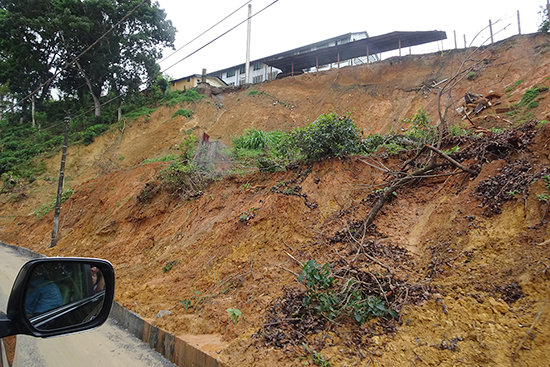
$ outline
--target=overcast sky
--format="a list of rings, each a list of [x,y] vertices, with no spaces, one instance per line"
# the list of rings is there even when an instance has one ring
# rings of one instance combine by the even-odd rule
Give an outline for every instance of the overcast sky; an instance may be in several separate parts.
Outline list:
[[[488,27],[478,38],[476,44],[484,42],[490,37],[488,26],[492,20],[495,41],[518,34],[517,12],[519,11],[522,34],[535,33],[541,21],[540,6],[546,5],[546,0],[509,0],[491,1],[401,0],[371,1],[363,0],[324,1],[298,0],[251,0],[253,15],[270,4],[276,2],[252,19],[251,60],[267,56],[351,32],[367,31],[370,37],[397,31],[420,31],[439,30],[447,32],[447,40],[411,48],[413,54],[432,52],[444,49],[454,48],[454,31],[456,31],[458,48],[464,47],[464,34],[468,45],[481,29]],[[165,72],[174,79],[201,72],[204,67],[210,72],[244,63],[246,58],[246,22],[200,51],[173,67],[171,66],[247,18],[248,11],[246,5],[229,18],[189,45],[160,63],[162,70],[172,67]],[[175,45],[178,49],[245,4],[249,0],[207,0],[195,1],[173,0],[157,0],[177,29]],[[166,50],[164,56],[170,55],[173,51]],[[408,48],[402,52],[408,54]]]

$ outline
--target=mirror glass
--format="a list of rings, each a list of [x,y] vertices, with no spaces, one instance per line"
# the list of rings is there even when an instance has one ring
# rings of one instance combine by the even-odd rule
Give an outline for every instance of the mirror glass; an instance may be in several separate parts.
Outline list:
[[[84,324],[94,319],[101,311],[105,297],[105,283],[102,272],[91,264],[80,262],[68,262],[49,262],[38,265],[33,270],[26,288],[26,293],[24,305],[25,313],[31,324],[38,330],[52,330],[72,326]]]

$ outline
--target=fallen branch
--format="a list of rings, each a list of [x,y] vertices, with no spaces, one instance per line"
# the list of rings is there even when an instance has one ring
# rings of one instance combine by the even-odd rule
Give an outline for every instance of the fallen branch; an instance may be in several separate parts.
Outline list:
[[[529,329],[520,342],[516,348],[513,356],[512,357],[512,364],[516,358],[519,351],[522,347],[526,339],[533,329],[535,325],[538,321],[541,315],[547,301],[547,299],[546,298],[540,310],[532,324]]]
[[[294,249],[285,242],[284,233],[283,236],[282,240],[285,245],[292,251],[294,251],[292,250]]]
[[[286,254],[291,258],[296,261],[299,265],[303,267],[304,265],[301,261],[297,260],[297,259],[287,252],[285,251]]]
[[[384,189],[383,193],[377,201],[368,216],[364,222],[363,237],[366,231],[366,230],[373,222],[375,217],[386,201],[388,201],[397,189],[415,180],[419,179],[427,173],[443,165],[437,161],[435,156],[430,159],[428,164],[424,167],[394,181]],[[421,153],[427,149],[436,153],[456,167],[472,175],[476,175],[478,173],[464,166],[437,148],[426,144],[412,160],[407,162],[405,166],[410,164],[415,159],[420,156]]]
[[[300,276],[296,273],[290,270],[279,265],[276,265],[280,268],[296,276],[297,277],[298,277]]]
[[[437,153],[444,159],[450,162],[450,163],[464,171],[469,173],[473,175],[477,175],[477,172],[474,171],[462,165],[446,154],[440,150],[432,146],[428,145],[426,145],[427,149],[429,149]]]

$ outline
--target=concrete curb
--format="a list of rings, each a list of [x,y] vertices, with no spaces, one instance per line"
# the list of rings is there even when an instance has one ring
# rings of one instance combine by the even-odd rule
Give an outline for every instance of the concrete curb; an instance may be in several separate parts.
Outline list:
[[[183,340],[153,325],[147,321],[143,320],[141,316],[125,308],[114,300],[109,317],[132,335],[146,343],[153,349],[178,366],[183,367],[226,367],[221,362],[200,350],[192,346]],[[33,258],[44,258],[45,256],[22,247],[7,244],[0,241],[0,245],[9,248],[22,255]]]

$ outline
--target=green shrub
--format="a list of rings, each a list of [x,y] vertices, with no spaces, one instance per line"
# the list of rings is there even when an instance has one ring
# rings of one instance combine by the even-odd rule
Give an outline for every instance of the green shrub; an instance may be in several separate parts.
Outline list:
[[[183,109],[180,109],[173,114],[172,118],[174,118],[178,116],[183,116],[187,118],[189,118],[193,116],[194,112],[190,110],[185,109],[181,108]]]
[[[165,104],[170,107],[172,107],[180,103],[185,102],[189,103],[200,100],[205,96],[200,94],[194,89],[190,89],[185,91],[177,91],[169,92],[164,100]]]
[[[232,144],[236,150],[263,150],[276,145],[280,142],[282,137],[284,133],[277,131],[265,132],[254,128],[250,130],[246,130],[243,136],[234,137],[232,140]]]
[[[143,162],[144,164],[156,162],[170,162],[174,160],[178,159],[178,157],[174,155],[170,155],[170,154],[159,158],[145,159]]]
[[[162,187],[171,194],[185,200],[200,196],[205,188],[212,182],[212,179],[192,163],[179,160],[170,163],[168,167],[161,172]]]
[[[156,111],[156,108],[150,108],[143,106],[125,114],[124,117],[129,120],[135,120],[142,116],[147,116]]]
[[[347,280],[342,288],[338,289],[336,280],[331,274],[330,265],[328,261],[325,265],[316,264],[315,260],[311,259],[303,267],[302,274],[299,275],[298,280],[306,287],[306,291],[303,301],[304,306],[315,309],[320,314],[332,321],[344,314],[352,318],[360,325],[364,323],[372,317],[384,317],[388,315],[392,317],[397,317],[397,313],[393,310],[389,310],[378,294],[366,294],[359,284],[361,283],[352,278]]]
[[[534,100],[539,94],[543,92],[548,91],[549,87],[538,87],[534,86],[533,88],[526,90],[526,91],[523,95],[520,101],[517,105],[520,106],[526,106],[529,108],[533,108],[537,106],[533,104],[530,102],[534,102],[536,103]]]
[[[290,133],[290,141],[298,150],[303,158],[306,162],[315,161],[334,156],[339,158],[348,155],[358,154],[360,151],[360,146],[362,133],[349,116],[343,117],[333,114],[323,114],[315,121],[305,128],[297,128]]]
[[[93,126],[92,126],[86,129],[86,130],[83,135],[83,141],[84,145],[89,145],[94,142],[95,138],[96,137],[100,135],[104,132],[109,129],[109,125],[105,124],[101,124]]]
[[[56,207],[55,206],[57,198],[54,198],[53,200],[48,203],[44,204],[40,209],[35,212],[35,216],[36,215],[38,219],[47,214],[52,210]],[[64,203],[77,191],[74,189],[69,187],[65,190],[62,193],[60,203]]]

